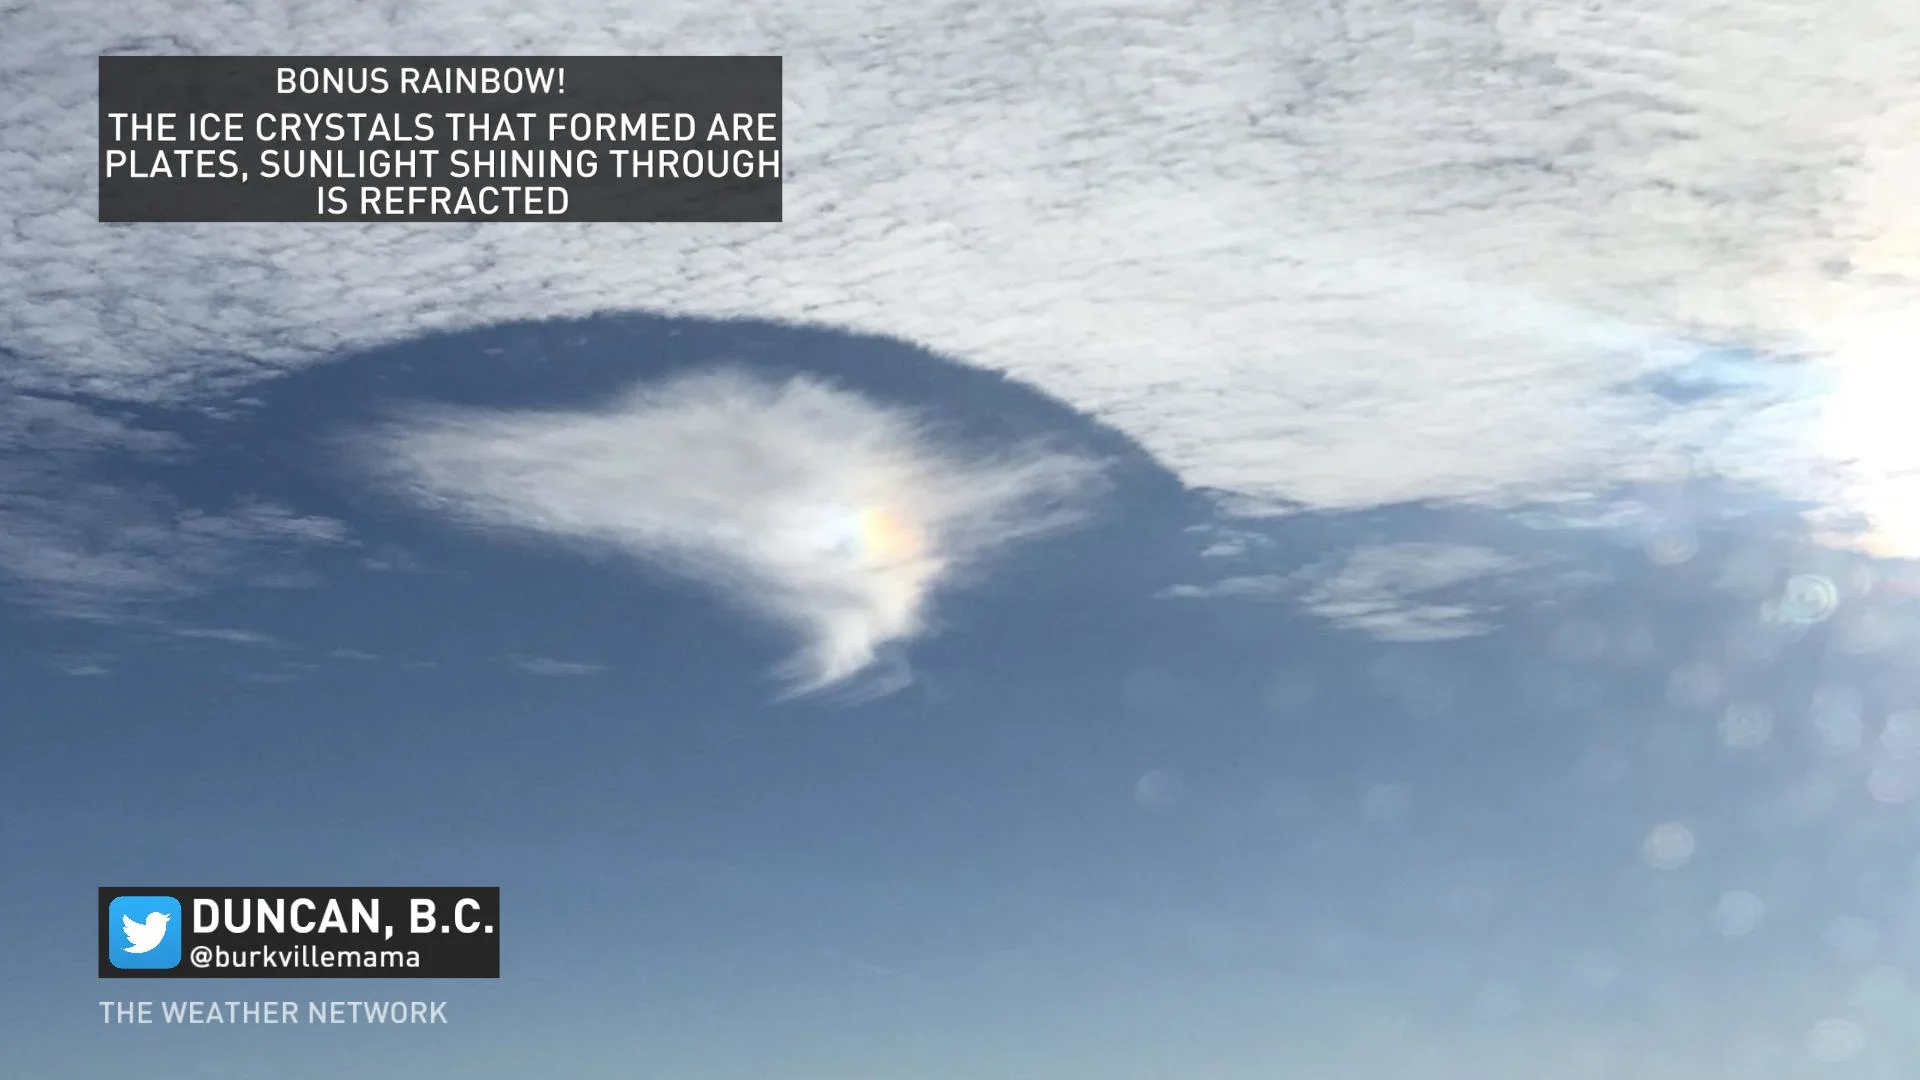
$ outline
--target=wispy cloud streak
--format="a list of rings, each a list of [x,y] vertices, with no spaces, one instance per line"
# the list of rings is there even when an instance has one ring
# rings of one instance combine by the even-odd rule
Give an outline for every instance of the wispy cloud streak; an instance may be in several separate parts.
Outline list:
[[[571,412],[424,408],[404,413],[356,443],[362,463],[417,503],[485,528],[501,528],[614,549],[710,585],[739,607],[793,631],[802,645],[781,673],[796,694],[836,685],[871,667],[887,648],[925,631],[931,597],[958,574],[1010,543],[1073,525],[1104,481],[1098,461],[1038,444],[975,454],[934,439],[918,417],[813,379],[772,380],[731,368],[637,388],[603,409]]]

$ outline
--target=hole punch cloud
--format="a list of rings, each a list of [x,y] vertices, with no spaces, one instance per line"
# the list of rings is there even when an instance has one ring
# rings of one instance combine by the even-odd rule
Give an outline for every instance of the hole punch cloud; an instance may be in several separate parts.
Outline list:
[[[544,411],[425,407],[399,413],[355,442],[360,463],[413,503],[473,525],[613,550],[710,586],[735,606],[789,630],[800,645],[779,673],[793,695],[846,683],[928,628],[929,606],[938,591],[1012,544],[1079,523],[1105,484],[1102,463],[1085,455],[1032,443],[980,454],[936,438],[922,418],[812,378],[769,379],[740,369],[722,369],[637,387],[598,410]]]

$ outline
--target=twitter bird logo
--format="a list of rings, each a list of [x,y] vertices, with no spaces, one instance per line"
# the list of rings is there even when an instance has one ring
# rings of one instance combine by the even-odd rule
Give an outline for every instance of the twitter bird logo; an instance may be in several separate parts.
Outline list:
[[[176,898],[164,896],[120,896],[109,903],[107,919],[112,945],[108,957],[114,967],[124,969],[170,969],[178,966],[181,958],[181,905]]]
[[[168,913],[157,910],[149,913],[143,922],[136,923],[130,915],[121,915],[123,933],[129,943],[123,948],[126,953],[140,954],[152,951],[165,939],[170,918]]]

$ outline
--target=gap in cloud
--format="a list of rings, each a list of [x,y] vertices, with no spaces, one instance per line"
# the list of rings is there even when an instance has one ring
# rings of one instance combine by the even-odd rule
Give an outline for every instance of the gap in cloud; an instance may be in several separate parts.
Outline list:
[[[12,500],[15,590],[25,569],[137,560],[164,594],[108,574],[91,575],[88,595],[103,617],[187,646],[227,648],[242,673],[270,663],[253,644],[269,639],[324,659],[377,655],[383,662],[328,670],[408,669],[458,656],[544,658],[556,663],[671,671],[693,661],[699,635],[739,635],[749,649],[788,649],[787,688],[835,686],[834,701],[871,699],[909,686],[934,631],[963,624],[1022,589],[1103,610],[1098,590],[1287,603],[1373,636],[1427,638],[1481,632],[1568,580],[1565,559],[1539,559],[1540,531],[1598,515],[1654,544],[1684,546],[1691,522],[1716,512],[1704,488],[1677,499],[1649,486],[1632,514],[1612,494],[1505,515],[1437,505],[1245,518],[1242,506],[1186,490],[1122,435],[1018,383],[890,339],[763,323],[608,316],[436,335],[371,350],[177,410],[36,399],[12,405],[0,456],[35,501]],[[89,530],[74,526],[106,511],[86,494],[106,482],[145,509]],[[773,630],[766,636],[712,602],[717,593]],[[107,650],[84,635],[60,646],[78,656]]]
[[[889,695],[913,683],[912,643],[943,628],[943,599],[1023,564],[1050,565],[1049,548],[1079,531],[1133,515],[1138,498],[1180,509],[1162,519],[1171,532],[1199,506],[1124,437],[1015,382],[891,339],[761,323],[608,316],[519,325],[399,342],[257,385],[219,405],[218,442],[272,469],[304,510],[350,523],[354,543],[325,569],[329,584],[310,606],[334,608],[377,568],[383,581],[368,605],[389,610],[405,595],[436,598],[398,616],[422,632],[361,637],[351,617],[307,621],[293,637],[337,656],[345,649],[397,664],[427,660],[458,610],[486,609],[460,633],[483,636],[496,668],[556,676],[590,664],[624,676],[714,664],[713,634],[731,635],[752,652],[781,648],[786,658],[768,664],[786,694],[831,690],[823,702],[859,702]],[[1059,572],[1087,565],[1081,545]]]

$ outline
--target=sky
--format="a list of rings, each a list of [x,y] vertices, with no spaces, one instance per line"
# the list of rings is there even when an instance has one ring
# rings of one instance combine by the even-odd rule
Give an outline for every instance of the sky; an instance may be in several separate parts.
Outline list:
[[[498,4],[25,6],[0,11],[7,243],[0,246],[0,815],[11,977],[0,981],[8,1057],[32,1077],[580,1077],[1124,1080],[1909,1076],[1920,1057],[1920,818],[1918,458],[1908,419],[1920,247],[1909,195],[1920,178],[1920,10],[1860,0],[1809,7],[1707,3],[1054,4],[648,6],[563,0],[530,13]],[[93,219],[94,57],[105,51],[281,55],[771,53],[786,57],[786,220],[768,225],[101,225]],[[449,1002],[450,1024],[431,1029],[130,1029],[98,1022],[94,888],[125,880],[220,884],[495,883],[503,889],[502,979],[408,988]],[[137,983],[202,998],[314,996],[316,983]]]

